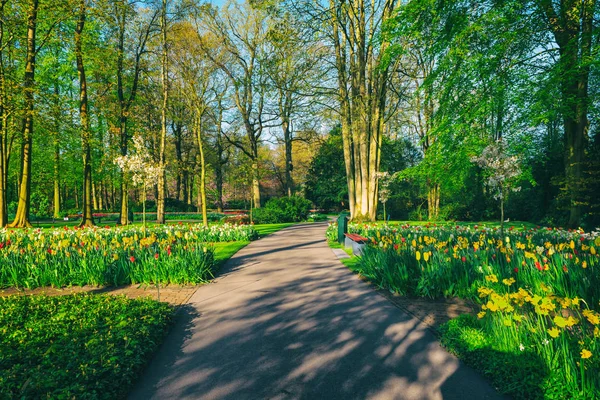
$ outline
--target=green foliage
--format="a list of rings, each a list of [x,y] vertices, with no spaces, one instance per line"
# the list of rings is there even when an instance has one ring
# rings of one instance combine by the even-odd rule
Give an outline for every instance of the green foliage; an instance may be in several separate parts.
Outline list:
[[[547,368],[538,355],[530,351],[505,352],[494,348],[493,340],[482,330],[482,326],[477,319],[470,315],[464,314],[440,327],[440,332],[442,345],[466,363],[484,374],[501,393],[507,394],[516,399],[571,398],[571,394],[564,387],[558,389],[557,396],[544,396],[543,383],[549,379],[552,372]]]
[[[290,222],[299,222],[304,221],[308,218],[312,205],[311,201],[299,196],[273,198],[269,200],[263,208],[253,210],[253,221],[258,224],[270,224]]]
[[[314,203],[317,208],[325,210],[340,210],[347,206],[348,202],[348,189],[347,184],[341,133],[341,128],[338,126],[332,130],[324,143],[320,146],[318,151],[311,163],[307,176],[307,180],[305,184],[305,196]]]
[[[0,298],[0,398],[75,398],[104,399],[124,398],[148,361],[163,339],[172,321],[173,309],[169,305],[146,299],[131,300],[124,297],[79,294],[66,296],[13,296]]]
[[[320,222],[327,221],[328,219],[327,215],[318,213],[312,213],[308,215],[308,217],[307,221],[310,222]]]

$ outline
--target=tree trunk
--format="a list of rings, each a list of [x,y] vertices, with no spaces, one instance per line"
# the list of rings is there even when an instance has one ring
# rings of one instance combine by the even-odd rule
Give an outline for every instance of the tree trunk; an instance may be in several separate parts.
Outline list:
[[[96,194],[98,202],[97,207],[98,210],[105,210],[104,206],[103,197],[103,188],[104,184],[103,181],[101,181],[98,186],[97,190],[97,194]]]
[[[60,150],[58,136],[58,132],[56,132],[54,143],[54,169],[53,173],[54,189],[54,199],[53,203],[54,213],[53,215],[55,219],[60,219],[60,156]]]
[[[429,179],[427,183],[428,191],[427,195],[428,199],[428,220],[436,220],[439,216],[440,187],[440,185],[432,182]]]
[[[199,185],[199,202],[201,202],[202,218],[204,227],[208,226],[207,212],[206,189],[205,187],[206,183],[206,166],[204,154],[204,150],[202,134],[202,130],[200,116],[201,112],[197,112],[198,115],[196,119],[196,134],[198,143],[198,147],[200,158],[200,163],[201,169]]]
[[[167,21],[166,17],[167,7],[167,0],[162,0],[161,28],[162,34],[162,53],[161,72],[162,94],[161,119],[161,130],[159,156],[159,166],[161,170],[159,175],[158,182],[157,213],[157,223],[165,224],[165,207],[166,185],[166,158],[165,160],[166,150],[167,120],[168,94],[168,59],[167,36]]]
[[[286,118],[282,123],[282,127],[284,134],[285,158],[285,191],[288,197],[291,197],[293,194],[293,189],[294,185],[291,173],[293,168],[292,157],[292,141],[289,122]]]
[[[254,208],[261,208],[260,180],[260,174],[258,160],[258,155],[257,158],[252,161],[252,191],[254,206]]]
[[[5,73],[4,50],[5,45],[4,38],[4,7],[7,2],[3,1],[0,4],[0,228],[4,227],[8,224],[7,203],[7,189],[8,167],[8,156],[10,152],[8,134],[9,136],[9,129],[7,103]]]
[[[81,123],[81,134],[83,158],[83,204],[82,218],[80,226],[94,226],[93,215],[93,205],[92,168],[90,138],[90,126],[88,110],[87,82],[85,72],[85,67],[83,62],[82,45],[82,35],[85,24],[86,14],[86,7],[85,0],[80,0],[79,5],[79,13],[75,31],[75,52],[78,75],[80,86],[80,104],[79,111]]]
[[[594,12],[596,5],[596,0],[581,0],[583,1],[561,3],[557,10],[551,1],[538,1],[546,17],[559,49],[560,87],[563,108],[562,112],[565,137],[565,189],[569,197],[569,208],[570,212],[568,226],[572,228],[579,227],[584,202],[583,183],[583,168],[586,161],[585,152],[588,136],[589,122],[588,118],[590,61],[592,45]]]
[[[378,203],[377,173],[379,169],[381,156],[381,146],[387,86],[387,69],[381,67],[380,60],[387,46],[383,41],[376,50],[371,48],[376,29],[371,18],[366,17],[371,13],[376,14],[380,13],[382,21],[388,18],[393,9],[394,1],[367,4],[361,0],[351,0],[349,4],[330,0],[331,21],[338,79],[338,91],[341,119],[343,145],[349,196],[349,204],[352,220],[375,220]]]
[[[40,0],[30,0],[27,12],[27,44],[25,72],[23,85],[24,89],[24,117],[22,141],[22,171],[19,192],[19,199],[15,219],[10,225],[12,227],[31,227],[29,220],[31,180],[32,147],[33,129],[35,77],[36,41],[37,15]]]
[[[223,108],[221,103],[221,99],[219,99],[218,106],[219,107],[218,111],[219,113],[217,123],[217,132],[216,143],[217,161],[215,167],[215,180],[217,195],[216,201],[217,205],[217,212],[222,213],[223,211],[223,167],[227,162],[223,155],[224,151],[222,133],[223,112]]]

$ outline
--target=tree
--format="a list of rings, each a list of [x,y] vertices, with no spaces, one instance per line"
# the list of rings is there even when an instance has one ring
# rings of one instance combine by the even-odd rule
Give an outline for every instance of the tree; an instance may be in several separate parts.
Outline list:
[[[149,39],[155,28],[155,21],[159,14],[159,9],[155,10],[145,19],[136,16],[134,3],[129,3],[125,0],[113,0],[113,15],[116,31],[116,85],[118,109],[117,117],[118,123],[117,127],[119,135],[119,145],[121,156],[126,156],[128,152],[128,144],[130,139],[129,128],[129,122],[133,106],[137,98],[143,57],[147,52],[146,48]],[[128,222],[128,191],[125,178],[121,177],[120,223],[125,226]],[[133,32],[135,39],[130,62],[127,64],[126,42],[129,30],[132,25],[141,27],[138,31]],[[131,72],[127,83],[127,72]]]
[[[536,0],[535,2],[544,17],[550,31],[553,35],[559,50],[558,72],[565,139],[565,189],[569,195],[569,203],[570,212],[568,225],[573,228],[577,228],[581,220],[582,206],[582,191],[585,160],[585,151],[587,146],[589,125],[588,113],[590,101],[589,96],[589,83],[591,67],[593,62],[592,51],[594,46],[593,35],[598,32],[597,17],[597,0],[586,0],[578,1],[562,0],[557,3],[550,0]]]
[[[83,158],[83,211],[82,215],[81,226],[90,226],[94,225],[92,210],[92,167],[90,137],[90,126],[88,110],[88,101],[87,82],[82,50],[82,34],[85,26],[86,14],[86,0],[80,0],[75,32],[75,52],[78,75],[80,90],[80,98],[79,113],[81,124],[81,135]]]
[[[381,158],[381,146],[386,108],[389,66],[381,62],[389,42],[376,40],[382,25],[391,15],[396,6],[396,0],[368,3],[361,0],[352,0],[344,2],[330,0],[328,25],[335,54],[335,62],[338,84],[338,96],[348,189],[350,213],[353,220],[375,220],[377,207],[377,174],[379,170]]]
[[[145,229],[146,221],[146,212],[147,188],[154,185],[160,174],[164,172],[161,167],[154,162],[145,145],[144,140],[141,136],[135,136],[133,139],[135,153],[118,157],[113,161],[121,170],[124,174],[130,178],[131,182],[134,186],[142,188],[143,226]]]
[[[472,160],[486,171],[487,175],[487,185],[493,193],[494,198],[500,201],[501,217],[501,234],[504,235],[504,205],[510,191],[518,191],[522,188],[516,186],[518,179],[522,173],[519,163],[518,157],[506,154],[506,147],[502,141],[498,140],[485,148],[479,157],[473,157]]]
[[[293,118],[304,112],[315,111],[309,108],[312,102],[311,97],[318,97],[313,88],[323,79],[323,69],[319,70],[319,60],[324,58],[324,49],[311,39],[307,33],[300,31],[298,21],[289,13],[285,13],[282,17],[275,18],[275,22],[270,28],[267,37],[272,50],[265,61],[266,71],[274,88],[277,102],[275,115],[280,119],[282,139],[285,151],[285,169],[284,190],[288,197],[292,196],[295,189],[292,172],[293,168],[292,150],[293,144],[296,140],[293,123]],[[304,94],[314,92],[309,95]]]
[[[6,61],[6,54],[13,45],[14,37],[9,16],[12,10],[7,0],[0,0],[0,227],[5,227],[8,223],[7,206],[7,197],[8,171],[11,152],[15,134],[14,130],[11,130],[11,120],[14,115],[14,106],[11,101],[11,93],[10,88],[13,84],[10,80],[10,61]]]
[[[167,0],[162,0],[161,15],[160,21],[161,29],[161,82],[162,90],[161,119],[161,126],[159,154],[159,164],[163,171],[158,178],[157,216],[157,222],[161,224],[165,222],[165,214],[166,178],[166,148],[167,126],[168,94],[169,96],[168,83],[168,51],[167,32],[168,28],[167,23]]]
[[[35,76],[35,62],[38,49],[36,45],[37,19],[39,4],[39,0],[30,0],[27,9],[27,20],[26,63],[23,83],[24,97],[24,119],[22,135],[22,170],[20,178],[18,207],[16,213],[14,221],[9,225],[12,227],[31,227],[29,220],[29,216],[31,189],[31,157],[33,133]]]
[[[266,115],[266,72],[261,61],[266,59],[268,24],[268,17],[264,11],[254,8],[249,4],[228,3],[222,11],[207,5],[202,7],[195,21],[201,48],[206,56],[220,69],[231,83],[232,96],[241,120],[245,134],[243,138],[225,135],[229,142],[243,152],[251,160],[253,173],[252,180],[253,201],[256,208],[261,206],[260,181],[259,150],[264,131],[272,126],[275,119]]]

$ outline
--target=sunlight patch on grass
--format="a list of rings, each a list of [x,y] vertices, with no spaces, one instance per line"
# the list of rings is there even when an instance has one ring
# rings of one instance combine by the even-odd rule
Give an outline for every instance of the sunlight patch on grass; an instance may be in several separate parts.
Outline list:
[[[291,226],[295,224],[293,223],[280,223],[278,224],[260,224],[254,225],[254,229],[258,232],[260,238],[261,238],[278,231]]]
[[[221,266],[230,258],[236,253],[250,243],[250,241],[237,241],[233,242],[226,242],[214,243],[213,246],[215,253],[215,259],[217,266]]]

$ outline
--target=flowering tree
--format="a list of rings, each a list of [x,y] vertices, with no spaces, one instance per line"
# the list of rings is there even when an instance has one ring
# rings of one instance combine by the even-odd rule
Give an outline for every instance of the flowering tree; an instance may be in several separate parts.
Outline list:
[[[389,188],[390,185],[395,178],[398,173],[390,174],[386,171],[387,172],[378,172],[376,175],[378,179],[379,185],[378,192],[379,196],[379,200],[383,206],[383,213],[384,221],[387,222],[386,207],[386,203],[389,199],[390,194],[391,192]]]
[[[490,189],[495,199],[500,201],[501,217],[501,231],[503,235],[504,217],[504,203],[508,195],[511,191],[516,192],[522,188],[517,185],[522,172],[519,163],[519,157],[507,155],[505,143],[499,140],[485,147],[480,157],[472,157],[471,160],[484,169],[487,176],[486,184]]]
[[[134,153],[116,157],[114,161],[129,179],[134,187],[142,187],[143,217],[143,226],[146,227],[146,199],[147,195],[146,191],[148,186],[152,186],[158,179],[162,171],[160,165],[154,162],[145,145],[142,137],[138,135],[133,137]]]

